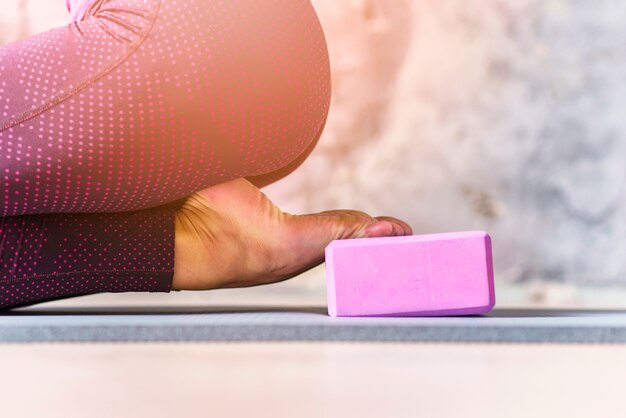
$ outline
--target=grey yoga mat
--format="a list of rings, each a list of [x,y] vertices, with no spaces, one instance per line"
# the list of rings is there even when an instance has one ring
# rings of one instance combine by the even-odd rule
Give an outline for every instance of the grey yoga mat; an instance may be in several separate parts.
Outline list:
[[[510,343],[532,342],[547,343],[626,343],[626,311],[572,310],[525,310],[497,309],[488,314],[479,316],[423,318],[330,318],[325,307],[298,308],[262,307],[138,307],[132,308],[47,308],[0,312],[0,342],[75,342],[190,341],[335,341],[392,342],[487,342]]]

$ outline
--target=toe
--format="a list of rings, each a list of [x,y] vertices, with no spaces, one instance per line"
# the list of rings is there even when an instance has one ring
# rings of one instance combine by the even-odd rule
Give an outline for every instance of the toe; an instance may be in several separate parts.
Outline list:
[[[306,242],[308,247],[316,247],[322,250],[333,240],[411,235],[412,231],[408,224],[395,218],[382,216],[378,217],[373,217],[363,212],[351,210],[333,210],[314,214],[300,215],[290,217],[292,229],[293,239],[306,239],[300,243]]]
[[[407,223],[399,219],[391,217],[385,216],[379,216],[375,218],[375,219],[379,221],[386,221],[391,223],[395,225],[397,227],[395,228],[400,228],[401,232],[399,235],[412,235],[413,233],[411,226]]]
[[[369,238],[391,236],[398,235],[398,227],[392,223],[384,220],[380,220],[375,222],[369,226],[365,230],[365,237]]]

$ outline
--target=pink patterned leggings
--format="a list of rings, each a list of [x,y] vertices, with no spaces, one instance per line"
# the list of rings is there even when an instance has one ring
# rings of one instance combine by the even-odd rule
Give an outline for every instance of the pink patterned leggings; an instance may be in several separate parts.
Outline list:
[[[331,91],[328,53],[322,27],[309,0],[94,0],[82,20],[0,47],[0,164],[2,201],[0,207],[0,307],[8,308],[84,294],[134,291],[169,292],[173,276],[175,213],[187,196],[206,187],[240,177],[255,178],[260,185],[277,179],[296,168],[315,146],[327,118]]]

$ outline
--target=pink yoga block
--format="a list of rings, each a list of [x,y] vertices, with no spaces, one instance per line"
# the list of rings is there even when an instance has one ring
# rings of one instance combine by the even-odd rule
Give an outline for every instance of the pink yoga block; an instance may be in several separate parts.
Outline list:
[[[392,237],[333,240],[326,249],[326,268],[329,316],[340,316],[440,316],[478,314],[490,311],[495,304],[491,240],[488,234],[482,231]]]

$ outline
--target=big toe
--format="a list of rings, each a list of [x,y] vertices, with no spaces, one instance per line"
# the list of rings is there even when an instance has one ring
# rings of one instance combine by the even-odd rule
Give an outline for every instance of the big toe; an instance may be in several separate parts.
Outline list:
[[[375,218],[377,220],[377,224],[390,224],[392,228],[390,235],[402,236],[405,235],[412,235],[413,233],[411,226],[407,223],[399,219],[391,217],[385,216],[380,216]]]
[[[333,240],[340,239],[397,236],[408,235],[412,234],[411,227],[405,222],[395,218],[383,216],[379,217],[372,217],[363,212],[348,210],[334,210],[319,213],[301,216],[300,219],[302,231],[306,230],[308,237],[322,245],[326,246]]]
[[[397,236],[411,235],[411,228],[403,222],[399,220],[392,220],[388,218],[382,219],[376,218],[377,220],[372,224],[365,229],[365,237],[374,237]]]

